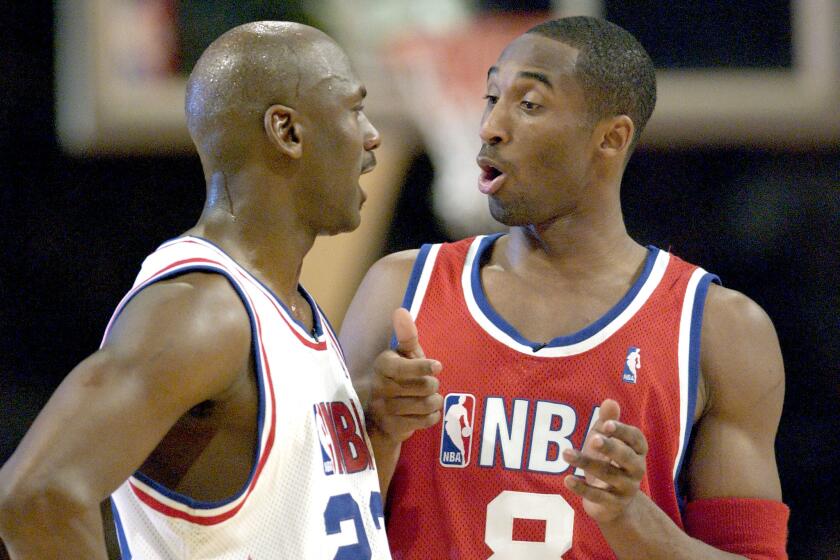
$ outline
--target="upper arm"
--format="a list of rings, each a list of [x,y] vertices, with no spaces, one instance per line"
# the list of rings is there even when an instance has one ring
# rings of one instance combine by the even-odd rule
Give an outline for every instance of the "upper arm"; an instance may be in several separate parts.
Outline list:
[[[742,294],[717,286],[711,286],[707,297],[701,336],[701,373],[706,389],[706,406],[697,426],[688,471],[689,498],[693,500],[716,497],[746,497],[781,500],[781,492],[774,451],[774,444],[784,397],[784,368],[778,340],[771,320],[757,304]]]
[[[0,472],[3,485],[20,494],[17,498],[23,500],[36,495],[59,496],[65,505],[84,507],[97,504],[137,469],[178,419],[195,404],[223,395],[247,369],[250,352],[250,327],[248,317],[237,295],[224,278],[218,275],[189,274],[173,280],[158,283],[144,289],[127,304],[116,321],[104,346],[82,362],[65,378],[40,414],[12,457]]]
[[[418,253],[417,249],[388,255],[376,262],[366,274],[351,303],[343,321],[339,336],[355,388],[363,405],[367,407],[373,363],[377,355],[389,347],[392,331],[392,314],[401,304]]]

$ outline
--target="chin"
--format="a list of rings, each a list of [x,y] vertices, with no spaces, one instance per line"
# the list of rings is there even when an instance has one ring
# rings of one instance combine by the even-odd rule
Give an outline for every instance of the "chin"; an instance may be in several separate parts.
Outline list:
[[[324,235],[331,236],[349,232],[356,230],[359,226],[361,222],[361,217],[358,211],[355,215],[346,217],[345,220],[340,223],[329,224],[320,230],[320,235]]]
[[[505,206],[498,202],[496,199],[490,198],[489,205],[491,216],[500,223],[510,227],[529,225],[534,222],[527,219],[523,212],[517,212],[518,209],[509,205]]]

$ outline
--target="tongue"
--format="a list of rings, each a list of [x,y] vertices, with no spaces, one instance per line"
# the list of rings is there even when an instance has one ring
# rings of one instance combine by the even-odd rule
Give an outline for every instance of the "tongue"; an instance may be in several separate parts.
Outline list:
[[[486,195],[490,195],[499,190],[504,180],[505,176],[504,174],[494,170],[495,171],[482,171],[478,179],[478,187],[481,192]]]

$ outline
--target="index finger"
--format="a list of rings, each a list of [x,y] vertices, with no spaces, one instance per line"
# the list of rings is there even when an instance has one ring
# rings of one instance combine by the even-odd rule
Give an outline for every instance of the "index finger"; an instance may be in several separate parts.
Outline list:
[[[611,437],[621,441],[627,445],[637,454],[644,457],[648,451],[648,445],[645,436],[639,428],[613,420],[608,420],[604,425],[602,432]]]
[[[442,370],[442,365],[436,360],[421,358],[408,358],[400,355],[392,350],[388,350],[381,353],[374,362],[374,369],[383,376],[399,383],[403,383],[424,376],[434,376]]]

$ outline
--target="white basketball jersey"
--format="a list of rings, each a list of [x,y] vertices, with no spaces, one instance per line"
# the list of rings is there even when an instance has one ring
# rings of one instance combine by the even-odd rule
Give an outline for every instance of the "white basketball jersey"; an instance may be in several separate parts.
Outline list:
[[[252,470],[243,488],[229,499],[214,503],[200,502],[179,494],[137,472],[112,494],[112,505],[123,559],[226,559],[235,560],[312,559],[390,559],[384,527],[384,518],[374,459],[368,441],[362,409],[349,378],[340,347],[326,319],[307,293],[301,291],[313,307],[313,334],[295,320],[275,295],[216,246],[200,238],[184,237],[167,242],[146,259],[134,286],[116,309],[108,330],[130,299],[151,283],[189,272],[209,272],[224,275],[238,293],[249,314],[259,395],[258,446]]]

